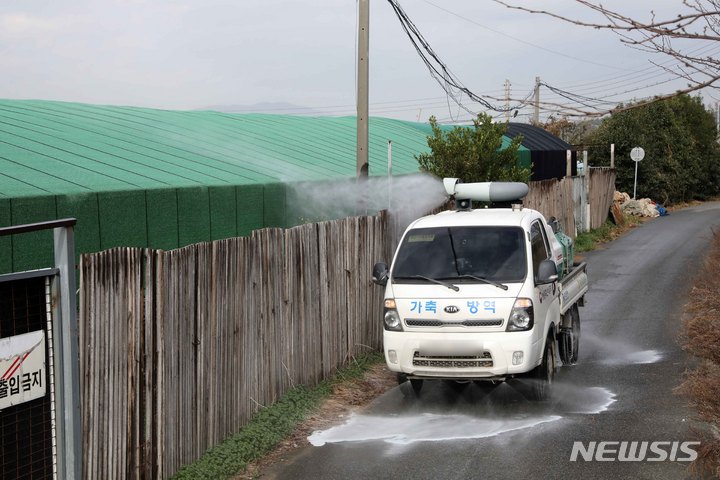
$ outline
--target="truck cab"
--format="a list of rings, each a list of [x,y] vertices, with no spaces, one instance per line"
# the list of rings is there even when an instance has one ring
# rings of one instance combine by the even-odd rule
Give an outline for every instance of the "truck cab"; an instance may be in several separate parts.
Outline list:
[[[546,398],[555,371],[559,337],[572,331],[575,322],[577,337],[563,343],[564,350],[573,346],[576,360],[579,337],[579,317],[575,320],[577,305],[587,290],[587,278],[583,270],[572,274],[573,291],[563,293],[563,252],[550,226],[539,212],[516,205],[508,208],[459,209],[421,218],[413,222],[405,231],[389,269],[384,263],[376,264],[373,274],[374,281],[385,286],[384,307],[384,352],[388,368],[398,374],[399,381],[409,380],[417,394],[424,379],[443,379],[463,382],[484,381],[491,385],[516,377],[530,378],[529,396],[540,399]]]

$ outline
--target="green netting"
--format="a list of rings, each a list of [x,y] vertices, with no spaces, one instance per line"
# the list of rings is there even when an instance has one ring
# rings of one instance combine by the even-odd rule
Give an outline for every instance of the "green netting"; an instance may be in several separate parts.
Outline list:
[[[101,250],[100,229],[100,218],[97,193],[85,193],[73,195],[60,195],[56,196],[57,211],[57,218],[68,218],[73,217],[78,220],[74,229],[76,252],[95,252]],[[79,262],[79,257],[75,259]]]
[[[12,271],[12,240],[10,236],[0,236],[0,273],[3,273]],[[0,198],[0,227],[11,226],[11,201],[6,198]]]
[[[228,238],[237,236],[237,214],[236,191],[235,187],[211,187],[209,190],[210,224],[210,237],[212,240]]]
[[[265,185],[263,191],[263,198],[264,212],[263,223],[265,227],[284,227],[288,226],[286,216],[286,184],[277,183]]]
[[[150,190],[146,192],[147,216],[147,224],[148,246],[155,248],[168,250],[180,247],[178,233],[178,201],[176,189],[163,189],[161,190]]]
[[[101,249],[107,249],[120,246],[125,247],[143,247],[147,245],[147,235],[146,220],[147,208],[144,191],[127,191],[123,192],[104,192],[98,193],[98,200],[100,224],[100,235]]]
[[[13,236],[12,247],[13,263],[12,267],[15,271],[19,271],[54,266],[53,243],[53,231],[47,231],[31,232]],[[41,222],[56,219],[56,206],[55,197],[46,196],[42,197],[24,197],[11,200],[11,220],[14,225]]]
[[[264,192],[263,194],[264,187],[261,185],[245,185],[236,187],[237,215],[237,227],[238,235],[244,236],[248,235],[254,230],[264,227]]]
[[[178,220],[179,244],[183,246],[195,243],[208,241],[211,239],[210,230],[210,225],[209,196],[207,188],[186,188],[177,190],[178,206]]]

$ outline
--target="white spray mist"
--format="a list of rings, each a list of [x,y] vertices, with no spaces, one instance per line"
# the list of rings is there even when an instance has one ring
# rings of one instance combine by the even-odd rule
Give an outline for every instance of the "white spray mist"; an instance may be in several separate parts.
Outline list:
[[[356,215],[373,215],[386,208],[395,220],[399,228],[403,229],[414,219],[428,213],[445,202],[447,197],[441,180],[429,174],[419,173],[389,177],[371,177],[362,180],[352,179],[340,179],[332,181],[290,183],[288,191],[288,212],[293,220],[300,222],[331,220]]]

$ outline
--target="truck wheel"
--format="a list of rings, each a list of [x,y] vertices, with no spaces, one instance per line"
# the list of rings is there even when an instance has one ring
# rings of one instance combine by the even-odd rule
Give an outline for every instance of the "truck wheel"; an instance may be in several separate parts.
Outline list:
[[[577,363],[579,349],[580,331],[581,331],[580,326],[579,311],[577,305],[573,305],[573,306],[568,313],[570,315],[571,323],[571,328],[563,328],[560,333],[559,342],[560,355],[563,365],[573,365]]]
[[[579,344],[581,333],[581,329],[579,311],[577,304],[573,305],[572,332],[572,355],[570,359],[570,364],[576,364],[578,359],[579,348]]]
[[[528,394],[529,399],[539,401],[546,400],[550,394],[551,385],[553,381],[555,372],[555,347],[556,343],[550,335],[546,340],[545,348],[541,364],[531,371],[529,378],[530,382]]]

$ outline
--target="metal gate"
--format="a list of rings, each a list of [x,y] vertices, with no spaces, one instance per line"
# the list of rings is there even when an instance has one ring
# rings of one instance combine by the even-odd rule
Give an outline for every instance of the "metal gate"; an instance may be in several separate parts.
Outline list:
[[[81,478],[80,419],[74,253],[73,236],[74,218],[37,224],[0,228],[0,235],[15,235],[12,241],[22,241],[21,234],[39,230],[54,229],[55,266],[51,268],[0,275],[0,479],[28,479]]]
[[[48,378],[47,367],[51,353],[42,344],[44,364],[34,383],[46,393],[38,398],[4,408],[0,412],[0,473],[2,478],[32,479],[39,478],[53,478],[52,426],[51,419],[52,399],[47,384]],[[38,277],[0,282],[0,339],[22,338],[22,335],[34,332],[42,332],[43,342],[48,336],[47,296],[50,286],[50,277]],[[0,370],[0,400],[6,403],[32,387],[34,371],[21,374],[16,372],[18,360],[7,362],[11,365]],[[4,353],[3,357],[7,358],[8,353]],[[18,358],[10,355],[10,359]]]

